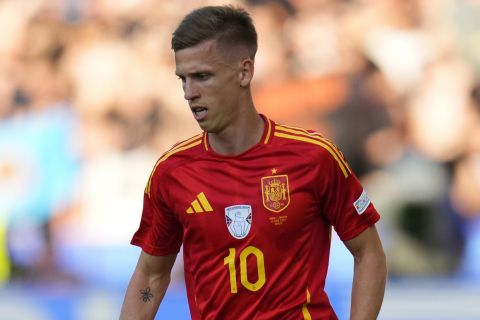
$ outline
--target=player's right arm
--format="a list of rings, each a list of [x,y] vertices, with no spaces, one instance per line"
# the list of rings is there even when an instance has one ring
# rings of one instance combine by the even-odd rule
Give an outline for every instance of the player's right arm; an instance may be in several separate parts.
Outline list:
[[[170,281],[171,270],[175,261],[177,254],[173,254],[165,256],[156,256],[150,255],[142,251],[139,258],[138,262],[127,289],[120,316],[120,320],[133,320],[154,319],[160,304],[165,294]]]

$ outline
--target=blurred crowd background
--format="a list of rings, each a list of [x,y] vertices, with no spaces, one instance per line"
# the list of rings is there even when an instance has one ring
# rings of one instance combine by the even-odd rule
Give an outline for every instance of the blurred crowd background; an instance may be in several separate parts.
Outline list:
[[[78,288],[97,286],[118,292],[118,299],[113,302],[115,312],[140,252],[128,244],[140,221],[144,186],[156,160],[171,145],[200,131],[184,101],[180,83],[174,74],[173,54],[170,48],[171,34],[185,13],[201,5],[231,4],[244,7],[251,13],[260,36],[253,87],[255,104],[259,110],[278,122],[318,130],[338,144],[383,216],[378,227],[384,242],[391,279],[435,277],[452,278],[480,283],[480,0],[261,0],[215,1],[185,0],[0,0],[0,289],[57,288],[53,295],[75,296]],[[172,284],[182,286],[182,270],[180,255]],[[331,274],[343,273],[345,265],[332,265]],[[97,314],[82,315],[87,319],[107,319]],[[41,319],[68,319],[64,313]]]

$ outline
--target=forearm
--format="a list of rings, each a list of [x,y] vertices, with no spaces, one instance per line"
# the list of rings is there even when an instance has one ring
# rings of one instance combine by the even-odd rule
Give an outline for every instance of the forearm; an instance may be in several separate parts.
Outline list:
[[[350,320],[373,320],[377,318],[383,300],[387,275],[385,257],[383,252],[379,253],[368,253],[359,258],[355,258],[354,269],[354,275],[352,293]]]
[[[154,319],[156,313],[170,283],[170,269],[174,261],[170,261],[167,270],[169,272],[152,273],[140,261],[133,274],[127,289],[120,316],[120,320],[141,320]]]

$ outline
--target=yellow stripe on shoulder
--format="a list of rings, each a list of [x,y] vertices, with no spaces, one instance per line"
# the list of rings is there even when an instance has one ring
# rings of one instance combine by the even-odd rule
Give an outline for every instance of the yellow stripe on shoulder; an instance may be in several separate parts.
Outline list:
[[[350,174],[352,171],[344,157],[343,153],[339,150],[337,146],[329,140],[320,134],[316,132],[311,132],[302,128],[299,128],[290,126],[282,125],[277,125],[276,129],[298,134],[305,136],[318,138],[321,141],[325,143],[330,146],[331,149],[336,153],[338,157],[343,163]]]
[[[296,132],[295,130],[283,127],[278,127],[277,125],[274,135],[278,137],[294,140],[305,142],[317,145],[322,147],[330,153],[337,162],[346,179],[352,171],[344,159],[342,155],[334,145],[320,136],[313,134],[301,134],[304,132]],[[285,133],[283,132],[290,132],[296,134]]]
[[[174,145],[168,150],[165,153],[165,154],[170,152],[177,148],[187,145],[191,142],[196,140],[204,136],[203,135],[202,133],[200,134],[198,134],[186,140],[182,141],[179,142]]]
[[[162,155],[160,159],[161,159],[169,154],[173,154],[179,151],[185,150],[197,145],[198,145],[198,141],[201,141],[203,137],[203,134],[198,134],[186,140],[180,142],[176,144]]]
[[[177,144],[168,151],[163,154],[156,163],[151,173],[145,189],[145,193],[150,197],[150,195],[151,181],[154,173],[159,164],[166,160],[171,156],[181,151],[187,150],[196,146],[202,143],[202,134],[199,134],[189,139],[184,141]]]
[[[178,145],[178,146],[165,153],[159,160],[157,163],[157,164],[164,161],[170,157],[171,156],[181,151],[187,150],[198,145],[202,143],[202,138],[198,136],[197,140],[194,140],[190,142],[187,144]]]

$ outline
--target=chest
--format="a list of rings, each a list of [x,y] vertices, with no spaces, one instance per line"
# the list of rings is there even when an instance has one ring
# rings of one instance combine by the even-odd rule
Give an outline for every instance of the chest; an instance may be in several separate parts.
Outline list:
[[[173,174],[173,183],[169,184],[172,209],[184,228],[184,237],[195,242],[214,245],[220,243],[227,245],[240,242],[263,241],[268,237],[269,241],[285,242],[297,238],[310,224],[319,219],[319,205],[315,190],[316,172],[305,163],[291,162],[268,158],[258,158],[253,161],[201,161],[182,167]]]

